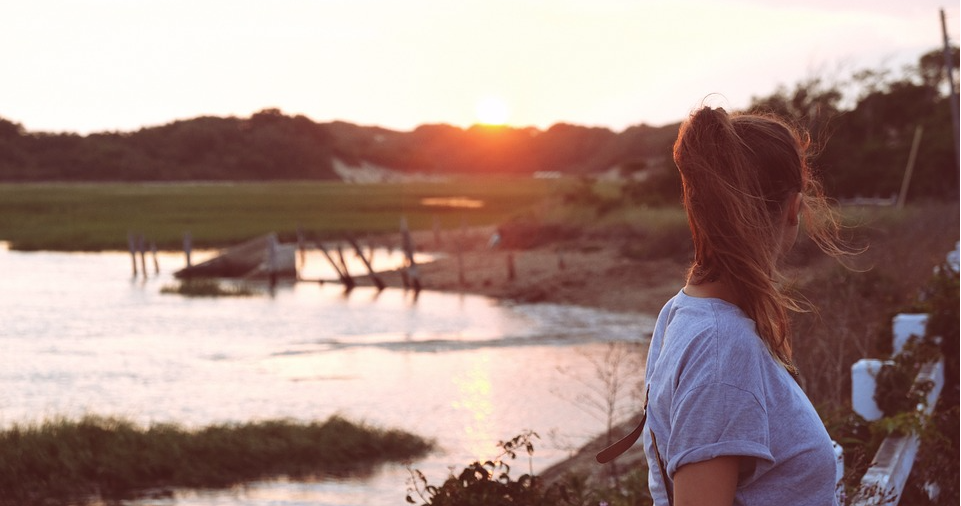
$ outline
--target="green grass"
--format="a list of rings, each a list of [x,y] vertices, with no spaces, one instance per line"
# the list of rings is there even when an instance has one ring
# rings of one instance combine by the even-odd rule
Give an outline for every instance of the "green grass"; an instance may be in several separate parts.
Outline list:
[[[78,421],[54,420],[28,426],[15,426],[0,433],[0,504],[74,504],[92,500],[129,498],[149,489],[176,487],[224,487],[250,480],[282,476],[347,475],[371,472],[376,465],[389,461],[405,461],[424,454],[432,448],[431,443],[411,434],[394,430],[384,430],[356,424],[335,416],[326,421],[304,424],[283,420],[209,426],[198,430],[187,430],[177,425],[159,424],[144,428],[125,420],[99,417],[86,417]]]
[[[244,297],[257,295],[258,292],[243,284],[230,284],[214,279],[190,279],[174,284],[166,285],[161,288],[161,293],[166,294],[176,294],[191,297],[216,297],[227,296]]]
[[[0,184],[0,240],[9,241],[12,249],[77,251],[126,250],[128,233],[141,233],[162,249],[180,249],[184,232],[190,232],[196,247],[217,247],[229,245],[272,231],[290,241],[299,229],[321,238],[352,234],[396,232],[404,216],[412,229],[431,229],[436,218],[442,228],[496,224],[537,205],[547,199],[558,182],[526,178],[476,177],[433,183],[373,184],[357,185],[334,182],[182,183],[54,183]],[[483,201],[483,207],[473,209],[429,206],[422,203],[423,198],[462,197]]]

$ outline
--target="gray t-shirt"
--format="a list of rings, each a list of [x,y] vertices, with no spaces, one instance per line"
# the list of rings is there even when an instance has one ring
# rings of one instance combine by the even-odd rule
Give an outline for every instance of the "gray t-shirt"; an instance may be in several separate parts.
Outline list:
[[[757,334],[754,322],[736,306],[719,299],[690,297],[682,291],[663,307],[655,327],[647,363],[646,380],[649,387],[647,428],[644,432],[644,444],[650,469],[649,484],[656,506],[668,505],[650,434],[653,429],[670,481],[681,466],[721,456],[746,456],[737,485],[734,505],[836,505],[836,464],[832,443],[815,409],[789,372],[775,360]]]

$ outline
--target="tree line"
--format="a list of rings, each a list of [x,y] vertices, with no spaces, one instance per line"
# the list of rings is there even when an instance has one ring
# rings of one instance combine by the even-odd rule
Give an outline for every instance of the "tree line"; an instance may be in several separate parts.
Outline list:
[[[128,132],[107,132],[85,135],[26,131],[23,126],[0,117],[0,181],[167,181],[196,180],[335,180],[334,159],[353,166],[364,162],[401,172],[435,175],[472,174],[503,174],[530,175],[541,170],[588,177],[617,167],[622,173],[650,172],[649,188],[671,192],[678,184],[670,152],[679,123],[659,127],[642,124],[617,132],[602,128],[559,123],[547,129],[482,126],[463,128],[441,124],[423,125],[409,132],[340,122],[317,123],[302,115],[289,116],[276,109],[265,109],[246,118],[206,116]],[[950,109],[950,93],[944,86],[943,53],[938,49],[922,56],[916,64],[895,75],[889,70],[863,70],[844,81],[815,77],[753,99],[749,109],[783,114],[810,130],[818,150],[814,165],[822,174],[828,194],[839,197],[891,195],[898,192],[917,127],[923,127],[910,195],[954,199],[958,194],[958,171]],[[958,69],[958,49],[952,48],[953,73]]]

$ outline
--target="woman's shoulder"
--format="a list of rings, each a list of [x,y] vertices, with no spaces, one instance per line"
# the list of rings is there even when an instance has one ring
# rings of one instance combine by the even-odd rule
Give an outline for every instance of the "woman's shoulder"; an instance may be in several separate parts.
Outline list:
[[[662,315],[666,328],[670,327],[673,333],[682,333],[687,336],[711,334],[721,337],[732,344],[736,341],[744,341],[744,344],[752,344],[757,338],[756,324],[739,307],[721,299],[695,297],[687,295],[682,290],[666,305]]]
[[[672,300],[671,317],[666,326],[663,338],[664,353],[681,368],[693,373],[692,369],[699,369],[700,382],[710,377],[712,381],[727,382],[750,371],[759,371],[770,358],[766,348],[757,333],[755,323],[736,306],[720,299],[700,298],[680,294]]]

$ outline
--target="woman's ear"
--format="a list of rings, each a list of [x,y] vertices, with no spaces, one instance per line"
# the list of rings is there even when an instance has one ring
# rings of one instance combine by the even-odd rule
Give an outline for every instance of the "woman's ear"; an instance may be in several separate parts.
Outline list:
[[[795,226],[799,224],[800,219],[801,207],[803,204],[803,194],[799,192],[788,198],[788,203],[786,213],[787,224],[791,226]]]

